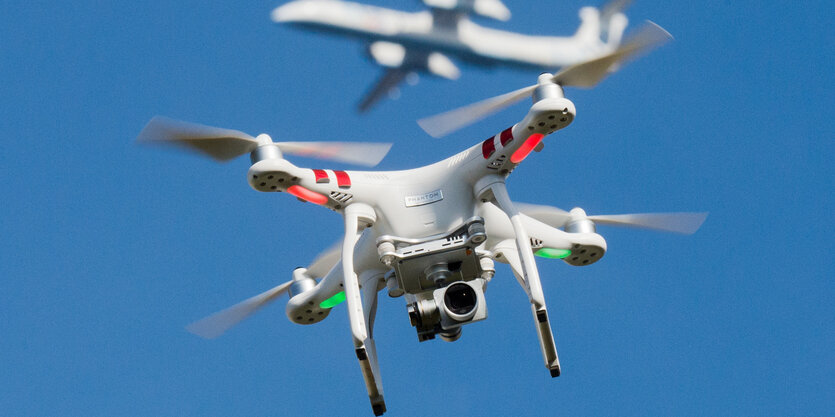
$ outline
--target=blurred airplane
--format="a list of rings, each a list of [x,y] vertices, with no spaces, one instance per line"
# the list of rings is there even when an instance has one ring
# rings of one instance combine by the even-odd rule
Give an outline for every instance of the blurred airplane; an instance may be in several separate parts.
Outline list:
[[[338,0],[294,0],[273,10],[272,20],[279,23],[356,38],[368,43],[368,52],[373,61],[384,68],[384,73],[359,104],[359,111],[366,111],[386,94],[396,94],[398,85],[405,80],[414,83],[419,72],[454,80],[461,75],[452,58],[483,66],[501,65],[538,70],[549,70],[589,60],[613,51],[620,45],[628,20],[622,12],[632,0],[613,0],[600,8],[582,7],[579,12],[581,23],[574,35],[565,37],[534,36],[482,27],[470,20],[471,15],[503,21],[510,19],[510,12],[500,0],[421,0],[430,10],[419,12],[407,12]]]

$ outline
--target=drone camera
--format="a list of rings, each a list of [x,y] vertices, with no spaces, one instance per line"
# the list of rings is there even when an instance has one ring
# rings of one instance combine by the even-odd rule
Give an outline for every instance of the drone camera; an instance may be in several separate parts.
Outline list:
[[[462,333],[461,327],[457,327],[448,331],[440,332],[441,339],[448,342],[453,342],[459,339]]]
[[[441,329],[448,331],[469,323],[482,320],[487,317],[486,300],[484,295],[485,279],[480,278],[469,281],[457,281],[445,287],[434,290],[432,294],[435,304],[439,307],[440,325]]]
[[[460,337],[462,325],[482,320],[487,317],[486,302],[483,289],[486,282],[482,277],[468,281],[457,281],[445,287],[414,295],[410,294],[406,296],[415,300],[408,305],[408,310],[411,324],[417,328],[419,341],[432,340],[438,333],[444,341],[455,341]]]
[[[458,282],[451,285],[444,290],[443,304],[445,312],[449,317],[457,321],[461,322],[469,320],[475,313],[478,306],[478,298],[473,288],[465,283]]]

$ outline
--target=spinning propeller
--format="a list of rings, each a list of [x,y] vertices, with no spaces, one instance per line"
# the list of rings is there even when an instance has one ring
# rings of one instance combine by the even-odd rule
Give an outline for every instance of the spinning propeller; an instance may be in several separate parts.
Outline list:
[[[207,155],[218,161],[226,161],[251,152],[264,145],[276,145],[283,154],[309,157],[344,162],[367,166],[375,166],[382,160],[392,146],[388,143],[348,142],[273,142],[269,135],[263,134],[253,137],[243,132],[176,120],[161,116],[155,116],[144,128],[137,139],[139,142],[167,144],[179,146]]]
[[[646,229],[684,234],[692,234],[696,232],[706,219],[708,213],[683,212],[667,213],[652,213],[605,215],[587,215],[582,208],[574,208],[570,212],[550,206],[516,203],[516,207],[523,213],[533,218],[556,228],[563,228],[568,225],[580,221],[589,220],[596,224],[642,228]]]
[[[289,290],[295,280],[290,280],[271,289],[190,324],[186,328],[189,332],[207,339],[213,339],[219,336],[280,296]],[[310,265],[304,274],[310,277],[324,277],[341,258],[341,245],[335,245],[318,256]]]
[[[618,69],[620,65],[635,57],[640,53],[658,46],[672,38],[670,34],[655,23],[649,21],[627,41],[610,53],[594,59],[567,67],[553,76],[552,81],[561,86],[566,86],[590,88],[597,84],[610,73]],[[419,120],[418,124],[429,134],[434,137],[441,137],[473,123],[489,115],[531,96],[538,85],[532,85],[508,93],[477,102],[463,107]]]

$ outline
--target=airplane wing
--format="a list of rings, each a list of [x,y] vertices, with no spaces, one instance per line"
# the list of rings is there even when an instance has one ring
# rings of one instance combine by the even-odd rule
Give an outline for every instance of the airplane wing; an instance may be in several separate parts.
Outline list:
[[[358,106],[359,112],[366,112],[382,98],[401,83],[411,71],[407,68],[401,67],[397,67],[393,68],[385,68],[383,75],[365,96]]]
[[[427,73],[434,76],[454,80],[460,76],[460,71],[450,58],[438,52],[430,52],[411,49],[399,44],[383,41],[379,41],[371,44],[368,49],[370,57],[379,65],[384,68],[384,72],[377,82],[368,92],[359,105],[359,112],[368,111],[371,107],[400,84],[411,73]]]

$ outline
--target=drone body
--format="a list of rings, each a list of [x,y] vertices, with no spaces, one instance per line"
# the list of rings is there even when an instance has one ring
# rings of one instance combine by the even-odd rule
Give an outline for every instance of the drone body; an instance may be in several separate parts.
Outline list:
[[[354,251],[354,268],[359,275],[375,276],[380,280],[390,269],[396,272],[388,284],[389,293],[413,295],[436,289],[451,281],[481,278],[488,280],[492,277],[493,246],[514,239],[513,228],[501,227],[509,222],[506,211],[497,211],[493,200],[501,201],[498,206],[507,210],[507,204],[493,194],[504,194],[504,180],[546,136],[570,124],[574,116],[574,105],[563,97],[552,97],[539,100],[521,122],[451,157],[431,165],[411,170],[382,172],[325,170],[298,168],[287,160],[269,157],[254,163],[248,173],[250,187],[265,192],[288,192],[302,200],[321,205],[342,213],[346,217],[357,216],[358,229],[364,229]],[[546,226],[551,232],[545,235],[549,249],[569,251],[582,245],[582,249],[596,255],[585,264],[598,260],[605,251],[605,241],[598,234],[568,233]],[[316,323],[327,314],[318,306],[334,295],[335,288],[324,279],[320,296],[288,305],[288,318],[300,324]],[[436,328],[426,330],[424,337],[434,337]],[[433,248],[432,241],[443,240],[439,248]],[[346,231],[349,235],[358,233],[352,227]],[[485,222],[492,233],[485,234]],[[540,237],[534,237],[536,242],[544,242]],[[485,250],[479,252],[481,242]]]
[[[385,69],[384,74],[358,106],[361,111],[367,110],[387,93],[397,87],[409,74],[424,73],[451,80],[459,78],[460,72],[453,59],[481,66],[506,66],[537,70],[558,68],[589,60],[613,51],[619,46],[628,21],[622,12],[629,0],[615,0],[600,8],[584,7],[578,12],[582,23],[574,35],[564,37],[528,35],[483,27],[470,20],[469,16],[474,15],[497,20],[509,20],[510,13],[500,0],[423,0],[429,11],[406,12],[351,2],[332,0],[295,0],[276,8],[271,16],[278,23],[354,38],[366,43],[369,57]]]
[[[385,289],[390,297],[403,297],[411,323],[421,342],[439,337],[450,342],[459,339],[463,326],[487,318],[485,291],[495,272],[494,261],[507,263],[528,297],[546,368],[554,378],[560,374],[560,366],[534,255],[561,259],[573,266],[591,265],[604,255],[607,247],[604,238],[596,232],[595,224],[621,224],[692,234],[703,222],[705,214],[689,214],[589,216],[579,207],[567,212],[552,207],[515,204],[509,197],[504,181],[525,158],[544,147],[543,138],[571,124],[575,115],[575,105],[564,97],[563,86],[594,86],[613,68],[637,52],[670,38],[663,30],[651,24],[639,35],[608,55],[565,69],[556,75],[540,74],[537,84],[442,115],[420,121],[426,130],[441,135],[528,96],[534,100],[523,120],[461,152],[432,165],[403,171],[347,171],[301,168],[284,159],[284,154],[298,154],[374,165],[390,147],[385,144],[273,142],[266,134],[254,138],[241,132],[156,118],[140,134],[141,141],[168,143],[188,147],[223,161],[250,152],[252,163],[247,174],[249,185],[257,191],[289,193],[301,200],[336,211],[344,217],[344,238],[339,247],[325,254],[307,268],[296,268],[290,281],[190,325],[187,329],[206,338],[216,337],[280,295],[288,291],[287,317],[297,324],[313,324],[325,319],[336,304],[346,301],[353,343],[375,415],[386,412],[373,332],[378,293]]]

